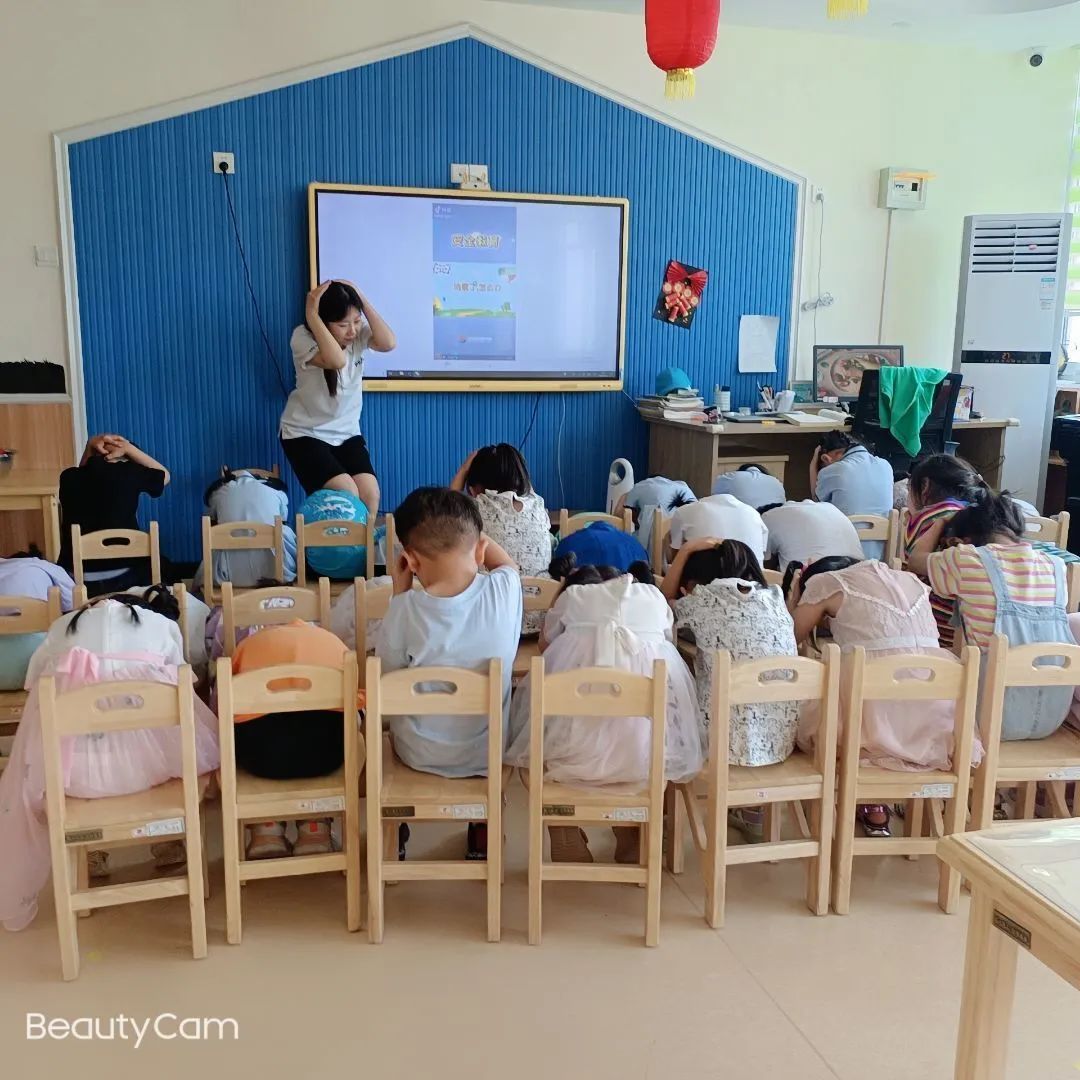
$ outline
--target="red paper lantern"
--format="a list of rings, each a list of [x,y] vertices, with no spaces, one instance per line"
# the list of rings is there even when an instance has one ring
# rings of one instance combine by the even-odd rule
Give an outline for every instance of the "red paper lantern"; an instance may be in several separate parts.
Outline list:
[[[695,79],[693,69],[702,66],[711,56],[716,42],[721,0],[645,0],[646,39],[648,54],[654,64],[666,72],[665,95],[670,98],[685,98],[693,96]]]

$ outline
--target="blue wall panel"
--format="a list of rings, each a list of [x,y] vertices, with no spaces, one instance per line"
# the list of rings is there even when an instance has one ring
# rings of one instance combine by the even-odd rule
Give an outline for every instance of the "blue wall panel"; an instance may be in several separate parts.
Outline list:
[[[174,481],[152,512],[162,523],[163,547],[172,558],[196,559],[201,493],[220,465],[285,463],[275,433],[284,395],[261,340],[228,220],[223,180],[209,168],[212,150],[234,151],[238,172],[229,180],[252,273],[282,377],[291,389],[290,331],[301,320],[308,273],[306,187],[309,181],[445,187],[450,161],[487,162],[498,190],[628,197],[631,205],[625,386],[632,397],[651,391],[656,372],[669,365],[683,366],[708,397],[716,381],[732,385],[735,404],[751,404],[758,379],[735,372],[739,317],[746,312],[781,316],[778,384],[786,378],[797,203],[797,185],[472,39],[463,39],[315,80],[71,145],[70,162],[89,429],[121,431],[171,467]],[[415,485],[448,480],[467,451],[486,442],[521,440],[537,400],[529,394],[371,394],[366,396],[362,422],[390,509]],[[599,507],[611,458],[627,455],[644,474],[647,431],[627,397],[617,393],[543,394],[526,451],[537,487],[550,506]],[[670,257],[710,270],[710,283],[691,331],[668,326],[650,316],[664,267]]]

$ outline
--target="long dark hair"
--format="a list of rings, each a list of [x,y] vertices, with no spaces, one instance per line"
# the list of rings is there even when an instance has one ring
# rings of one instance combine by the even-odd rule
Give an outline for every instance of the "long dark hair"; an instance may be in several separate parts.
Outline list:
[[[785,597],[789,596],[795,575],[798,571],[802,571],[800,582],[801,588],[805,589],[806,584],[814,577],[820,574],[841,571],[859,563],[864,560],[849,556],[827,556],[816,560],[805,567],[801,562],[795,561],[789,562],[785,570],[782,587]]]
[[[976,504],[991,494],[989,487],[973,467],[959,457],[945,454],[934,454],[918,460],[912,466],[909,477],[909,488],[923,507],[949,499]]]
[[[979,547],[989,544],[996,534],[1010,535],[1014,540],[1021,540],[1026,532],[1024,514],[1006,491],[996,495],[988,490],[978,501],[957,512],[946,524],[943,533],[943,539],[953,539]]]
[[[124,593],[105,595],[94,598],[80,608],[74,615],[66,629],[66,634],[73,635],[83,614],[92,608],[110,599],[127,607],[131,622],[135,625],[141,625],[139,612],[143,610],[150,611],[163,616],[175,622],[179,620],[180,614],[179,603],[169,588],[161,583],[147,588],[141,596]]]
[[[492,490],[498,492],[512,491],[522,497],[532,492],[532,485],[527,463],[519,450],[511,444],[501,443],[483,447],[477,451],[465,478],[466,489],[478,488],[484,491]]]
[[[623,576],[623,572],[612,566],[589,564],[578,566],[575,554],[571,552],[552,560],[549,567],[549,575],[554,579],[563,583],[557,596],[570,586],[598,584]],[[631,564],[626,571],[639,583],[655,586],[655,580],[648,563],[640,560]]]
[[[709,583],[715,580],[732,579],[747,581],[765,587],[766,583],[757,556],[744,542],[727,539],[713,547],[697,551],[690,555],[685,564],[679,586],[688,589],[692,585]]]
[[[364,312],[362,300],[353,287],[341,281],[332,281],[320,299],[318,310],[319,317],[326,325],[344,320],[350,308],[355,308],[362,316]],[[339,378],[337,370],[324,369],[323,374],[329,394],[333,398],[337,396]]]

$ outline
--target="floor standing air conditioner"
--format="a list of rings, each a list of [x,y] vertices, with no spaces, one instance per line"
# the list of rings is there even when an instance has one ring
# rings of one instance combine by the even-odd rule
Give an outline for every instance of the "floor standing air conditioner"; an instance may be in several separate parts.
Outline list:
[[[1022,214],[1018,215],[975,215],[965,218],[953,369],[962,373],[964,385],[974,387],[974,409],[986,418],[1012,417],[1020,423],[1006,433],[1002,487],[1042,508],[1066,290],[1072,218],[1070,214]]]

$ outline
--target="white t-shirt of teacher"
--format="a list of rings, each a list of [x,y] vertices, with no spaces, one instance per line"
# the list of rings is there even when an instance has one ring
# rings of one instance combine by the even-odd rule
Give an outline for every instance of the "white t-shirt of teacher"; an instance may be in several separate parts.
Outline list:
[[[359,422],[362,406],[363,353],[370,344],[372,333],[369,325],[365,321],[356,340],[345,350],[346,366],[338,372],[338,388],[336,397],[330,397],[323,370],[311,362],[318,352],[318,345],[307,325],[299,325],[293,332],[290,342],[296,377],[296,387],[290,394],[281,418],[279,431],[283,439],[312,437],[336,447],[359,433]]]

